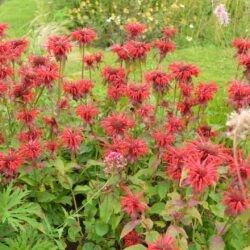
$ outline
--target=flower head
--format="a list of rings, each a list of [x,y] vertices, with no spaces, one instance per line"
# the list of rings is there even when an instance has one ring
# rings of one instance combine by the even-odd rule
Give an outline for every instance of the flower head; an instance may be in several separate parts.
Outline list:
[[[96,107],[93,107],[95,106],[88,104],[84,104],[86,105],[81,105],[76,108],[76,115],[78,116],[88,124],[92,124],[93,122],[94,117],[96,116],[98,112]]]
[[[227,26],[228,25],[230,20],[229,17],[229,13],[228,13],[224,4],[220,4],[214,9],[214,13],[216,17],[217,17],[220,24],[224,26]]]
[[[93,29],[89,28],[81,28],[83,29],[78,29],[74,31],[71,33],[72,39],[78,41],[78,42],[80,46],[87,45],[91,44],[96,37],[97,36]]]
[[[175,240],[170,236],[166,234],[165,235],[161,235],[157,241],[152,243],[149,243],[147,250],[177,250],[179,249],[175,247]]]
[[[129,23],[125,25],[125,29],[127,33],[129,36],[129,37],[133,38],[133,39],[138,37],[139,36],[145,31],[146,27],[145,25],[138,22],[134,22],[136,23]]]
[[[75,151],[79,150],[81,141],[83,140],[82,133],[80,129],[74,128],[76,129],[66,128],[63,132],[61,136],[62,138],[63,143],[66,148],[70,149],[71,152],[75,152]]]

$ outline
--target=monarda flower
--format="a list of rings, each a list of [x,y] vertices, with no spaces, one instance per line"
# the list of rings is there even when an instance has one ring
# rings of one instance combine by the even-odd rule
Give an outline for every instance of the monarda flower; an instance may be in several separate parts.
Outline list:
[[[83,29],[78,29],[72,32],[71,35],[72,39],[78,42],[80,46],[88,45],[92,43],[95,38],[96,40],[96,36],[97,36],[94,30],[90,28],[81,28]]]
[[[182,119],[175,116],[169,114],[167,117],[167,121],[165,125],[166,128],[169,133],[175,133],[184,129],[184,124]]]
[[[96,107],[92,105],[88,104],[84,104],[86,105],[81,105],[76,108],[76,115],[78,116],[88,124],[92,124],[94,120],[94,119],[98,113],[98,111]]]
[[[168,91],[169,87],[169,85],[172,79],[171,75],[166,73],[159,70],[155,70],[157,71],[153,71],[146,73],[145,77],[146,81],[151,83],[153,85],[153,89],[158,93],[158,92],[162,94],[166,93]]]
[[[166,234],[165,235],[161,235],[157,241],[152,243],[149,243],[147,250],[179,250],[179,248],[175,247],[176,244],[174,239],[170,236]]]
[[[169,27],[166,27],[162,29],[162,33],[163,33],[165,39],[169,39],[173,37],[177,32],[177,30],[173,28]]]
[[[232,41],[233,47],[235,47],[237,49],[237,53],[238,55],[245,54],[247,53],[250,48],[250,39],[247,39],[235,38],[233,42]]]
[[[194,88],[191,84],[184,82],[179,83],[178,85],[180,89],[180,93],[182,97],[187,98],[191,97],[192,95],[192,91],[193,93]]]
[[[38,158],[42,152],[42,147],[40,143],[36,140],[33,140],[29,141],[25,144],[22,146],[21,151],[24,155],[24,157],[28,160],[34,160]]]
[[[201,163],[199,157],[195,156],[191,157],[186,160],[185,165],[185,166],[188,170],[188,176],[187,181],[191,186],[192,187],[194,192],[198,193],[202,193],[207,187],[212,186],[218,181],[219,175],[218,177],[217,166],[212,161],[208,161],[207,159],[202,162]]]
[[[197,77],[198,76],[200,71],[199,70],[196,65],[188,64],[181,62],[175,62],[177,63],[173,63],[168,66],[169,69],[172,73],[173,77],[175,77],[177,81],[182,82],[186,82],[186,83],[191,81],[193,76]]]
[[[134,194],[127,188],[129,187],[124,187],[124,190],[126,194],[126,196],[121,196],[120,198],[121,202],[121,206],[122,210],[128,214],[132,219],[135,219],[139,217],[140,215],[144,215],[145,214],[145,210],[149,207],[142,201],[143,192]]]
[[[73,82],[68,82],[64,84],[64,89],[65,93],[67,93],[71,95],[75,101],[76,101],[82,98],[91,92],[91,91],[94,86],[93,82],[90,80],[84,79]]]
[[[174,52],[175,48],[175,46],[174,42],[166,40],[156,40],[154,43],[154,47],[157,48],[160,54],[160,61],[161,61],[165,58],[168,53]]]
[[[132,231],[126,235],[123,239],[125,247],[129,247],[135,245],[143,243],[143,241],[140,235],[135,231]]]
[[[192,112],[192,108],[195,104],[195,101],[192,99],[186,99],[188,98],[184,99],[183,101],[177,103],[177,108],[181,113],[184,116],[188,115],[192,115],[193,111]]]
[[[201,125],[196,129],[198,130],[196,130],[199,136],[204,138],[207,139],[213,138],[216,137],[217,133],[216,131],[213,131],[211,127],[207,125]]]
[[[153,133],[153,138],[154,138],[156,142],[156,146],[159,148],[163,148],[163,149],[167,147],[169,145],[173,144],[174,140],[175,142],[175,136],[174,138],[173,134],[168,131],[165,132],[157,131]]]
[[[36,109],[32,109],[34,110],[21,110],[18,114],[17,119],[23,121],[26,125],[31,126],[34,122],[36,118],[39,113],[40,112]]]
[[[81,130],[76,128],[72,129],[71,128],[67,128],[62,132],[61,139],[62,137],[62,141],[65,147],[67,148],[72,152],[74,152],[80,149],[80,143],[81,143],[83,139]]]
[[[127,94],[129,98],[134,105],[138,105],[143,103],[142,102],[150,97],[150,91],[149,84],[145,83],[140,84],[132,83],[128,86],[127,90]]]
[[[26,142],[38,140],[41,136],[42,134],[42,130],[38,128],[34,127],[29,127],[29,130],[26,132],[20,132],[18,138],[20,142]]]
[[[4,23],[0,23],[0,38],[2,38],[6,35],[5,32],[8,27],[8,25]]]
[[[106,82],[108,82],[110,84],[119,87],[117,86],[124,85],[126,82],[126,77],[125,70],[122,68],[113,68],[108,66],[104,68],[103,68],[102,72],[102,76]]]
[[[4,80],[8,78],[6,77],[11,77],[13,75],[13,71],[11,67],[7,65],[4,65],[0,63],[0,80]]]
[[[50,117],[52,118],[46,117],[43,118],[43,119],[46,125],[50,126],[50,130],[52,134],[57,135],[59,131],[59,129],[58,122],[57,122],[55,117]]]
[[[67,58],[67,54],[71,51],[72,47],[69,40],[67,36],[51,36],[49,38],[46,46],[49,53],[50,54],[51,54],[55,57],[57,61],[65,61]]]
[[[152,124],[155,120],[155,107],[151,104],[146,104],[142,106],[140,106],[136,111],[136,113],[140,119],[141,117],[144,123],[152,122]]]
[[[125,48],[126,47],[118,44],[116,44],[112,46],[111,49],[118,57],[119,61],[125,61],[129,59],[129,57],[128,50]]]
[[[0,81],[0,96],[2,96],[6,93],[8,89],[7,84],[5,84],[1,79]]]
[[[122,154],[118,152],[110,152],[105,158],[104,160],[105,168],[104,170],[105,174],[109,174],[115,171],[118,173],[125,168],[126,164],[127,164],[126,160]]]
[[[9,41],[10,47],[10,52],[11,54],[10,59],[14,61],[15,60],[16,60],[21,57],[22,54],[28,46],[28,41],[25,39],[19,39],[17,40],[13,40]]]
[[[246,53],[248,54],[244,54],[240,55],[238,59],[239,59],[239,65],[243,66],[245,68],[243,74],[244,72],[244,74],[246,77],[246,79],[250,80],[250,53]]]
[[[110,115],[103,120],[102,122],[102,126],[107,134],[107,135],[115,137],[116,136],[123,136],[129,129],[133,128],[135,124],[134,120],[130,117],[122,113],[116,113],[118,114],[114,114]]]
[[[0,170],[9,171],[14,171],[20,167],[23,164],[24,160],[22,156],[22,154],[19,149],[15,151],[11,149],[9,149],[8,154],[4,155],[3,153],[0,153]]]
[[[140,60],[145,61],[147,56],[147,54],[150,50],[150,44],[148,43],[136,41],[131,40],[133,41],[129,41],[124,44],[124,47],[127,49],[130,60],[137,61],[135,60]]]
[[[226,212],[230,215],[235,216],[241,214],[247,209],[248,209],[250,205],[250,200],[248,195],[245,199],[241,191],[236,188],[230,188],[230,191],[226,192],[225,191],[223,203],[226,205]],[[247,194],[247,189],[246,192]]]
[[[145,25],[138,22],[133,22],[135,23],[129,23],[125,25],[125,29],[129,37],[133,39],[138,37],[145,31],[146,27]]]
[[[95,57],[92,55],[85,55],[83,59],[83,61],[86,65],[88,69],[94,69],[95,64],[96,60],[95,62]]]
[[[46,66],[49,61],[49,58],[46,56],[31,55],[30,57],[29,55],[29,61],[32,67],[34,68],[38,68],[40,66]]]
[[[206,83],[200,83],[196,88],[195,92],[196,98],[197,103],[201,105],[206,105],[208,101],[212,100],[213,99],[213,95],[217,92],[218,88],[218,86],[214,83],[204,84]]]
[[[14,85],[10,93],[10,96],[14,98],[15,99],[16,99],[20,98],[24,103],[28,103],[29,102],[34,98],[34,93],[30,91],[32,90],[29,88],[28,88],[22,84],[17,84],[19,85]]]
[[[250,105],[250,85],[248,84],[242,83],[235,80],[235,81],[232,82],[230,87],[228,91],[229,93],[229,101],[236,109],[247,107]]]
[[[38,79],[37,75],[35,71],[32,67],[28,66],[24,65],[26,66],[22,66],[19,71],[19,74],[21,78],[21,83],[26,87],[35,87],[38,81]]]
[[[108,86],[107,93],[107,97],[112,100],[117,101],[118,101],[121,97],[126,96],[127,92],[127,85],[123,84],[116,86],[110,85]]]

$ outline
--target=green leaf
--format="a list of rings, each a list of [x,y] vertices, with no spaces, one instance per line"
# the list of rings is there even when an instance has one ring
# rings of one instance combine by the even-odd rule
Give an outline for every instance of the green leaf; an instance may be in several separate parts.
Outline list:
[[[55,161],[54,164],[55,167],[61,175],[64,175],[65,173],[65,168],[64,163],[62,159],[58,157]]]
[[[126,248],[123,250],[146,250],[146,247],[140,244],[136,244],[138,245],[134,245]]]
[[[73,185],[73,181],[72,180],[69,176],[65,175],[61,176],[58,176],[58,180],[59,182],[62,186],[63,187],[66,189],[71,189]]]
[[[169,188],[169,183],[165,182],[161,182],[163,183],[159,183],[157,186],[157,192],[160,198],[161,201],[164,197],[165,198]]]
[[[109,195],[105,195],[103,200],[99,207],[100,211],[100,216],[101,220],[105,222],[105,223],[109,223],[108,222],[113,212],[113,205],[112,207],[113,199],[113,194],[111,193],[107,194]]]
[[[91,189],[89,186],[85,185],[77,185],[74,189],[74,191],[76,194],[87,193],[92,190]]]
[[[224,218],[225,206],[221,203],[219,203],[215,205],[210,205],[210,208],[213,214],[221,218]]]
[[[53,194],[47,191],[43,191],[45,192],[36,192],[35,195],[39,202],[44,203],[50,202],[54,200],[55,198],[56,200],[56,196]]]
[[[159,237],[160,234],[156,231],[150,231],[146,233],[146,242],[148,243],[156,241]]]
[[[96,222],[95,226],[95,230],[97,235],[102,237],[103,236],[108,233],[109,229],[109,226],[105,223],[101,221],[97,221],[99,222]]]
[[[152,214],[161,214],[165,207],[165,204],[163,202],[159,202],[157,203],[156,203],[150,208],[149,213]]]
[[[210,240],[209,245],[209,250],[215,250],[213,249],[220,250],[224,250],[225,246],[225,244],[221,236],[217,235],[213,236]]]
[[[198,220],[201,225],[202,225],[202,221],[201,216],[197,208],[193,207],[191,209],[190,207],[187,211],[186,209],[186,213],[185,215],[189,216]]]

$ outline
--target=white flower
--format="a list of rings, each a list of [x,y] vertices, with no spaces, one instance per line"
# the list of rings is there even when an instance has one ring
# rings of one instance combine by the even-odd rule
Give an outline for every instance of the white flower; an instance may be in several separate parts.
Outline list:
[[[189,42],[191,42],[192,41],[192,37],[188,36],[186,36],[186,40]]]
[[[193,26],[195,25],[191,24],[188,26],[192,29],[195,27]]]
[[[181,8],[185,8],[185,5],[181,4],[180,5]]]

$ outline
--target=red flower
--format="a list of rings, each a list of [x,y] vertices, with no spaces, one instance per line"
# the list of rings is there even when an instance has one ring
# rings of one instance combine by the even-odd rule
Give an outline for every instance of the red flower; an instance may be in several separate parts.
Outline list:
[[[157,70],[155,71],[153,71],[146,73],[145,78],[147,81],[153,84],[153,87],[156,92],[161,92],[159,93],[164,94],[167,90],[168,92],[170,81],[171,83],[172,78],[170,74],[165,74],[167,73]]]
[[[155,120],[155,107],[153,105],[149,104],[145,104],[145,105],[139,107],[136,111],[137,115],[141,118],[142,118],[143,122],[145,123],[152,122],[152,124]]]
[[[37,75],[33,68],[29,66],[22,66],[19,71],[19,73],[21,77],[21,82],[24,86],[28,88],[29,87],[35,87],[37,83],[38,79]]]
[[[20,111],[17,117],[18,120],[22,120],[26,125],[30,126],[34,123],[35,119],[39,113],[38,110],[34,109],[32,110],[24,110]]]
[[[156,142],[156,146],[159,148],[165,148],[169,145],[173,143],[175,140],[175,136],[174,138],[173,134],[168,131],[165,132],[157,131],[153,133],[153,136]]]
[[[50,54],[54,55],[57,61],[63,61],[67,59],[67,54],[71,51],[72,47],[67,36],[52,36],[48,38],[47,49]]]
[[[187,115],[191,115],[192,113],[192,108],[195,104],[194,100],[193,99],[189,99],[185,98],[185,99],[177,104],[177,107],[179,111],[180,111],[183,116]]]
[[[23,153],[26,159],[27,158],[29,160],[33,160],[37,159],[42,152],[42,147],[40,143],[36,140],[32,140],[26,143],[26,144],[22,146],[21,150]]]
[[[122,210],[128,214],[132,219],[136,219],[139,215],[144,215],[145,211],[148,207],[145,203],[141,201],[142,195],[143,197],[143,192],[134,194],[126,187],[124,189],[126,193],[126,196],[124,196],[120,197],[121,202],[121,206]]]
[[[12,40],[8,42],[10,45],[10,58],[11,60],[15,60],[19,58],[23,52],[24,52],[28,45],[28,41],[25,39],[20,39],[18,40]]]
[[[238,215],[242,213],[247,209],[249,208],[250,202],[248,195],[245,199],[241,191],[235,188],[230,188],[230,191],[226,192],[225,193],[225,197],[223,201],[226,206],[226,210],[228,214],[234,216]]]
[[[142,243],[143,241],[139,234],[135,231],[132,231],[129,233],[123,238],[125,247],[127,247]]]
[[[126,95],[127,91],[127,86],[124,84],[122,84],[117,86],[109,85],[108,88],[107,93],[107,97],[111,99],[116,101],[120,99],[121,97]]]
[[[161,235],[157,241],[153,243],[149,243],[147,250],[177,250],[179,249],[175,247],[175,240],[170,236],[166,234],[165,235]]]
[[[215,137],[217,134],[217,132],[211,130],[213,129],[210,126],[206,125],[202,125],[197,128],[197,132],[200,137],[203,137],[207,139]]]
[[[92,69],[93,69],[96,62],[95,59],[94,55],[85,55],[83,59],[84,63],[86,64],[87,68]]]
[[[196,193],[200,193],[204,191],[208,186],[213,186],[218,180],[217,166],[216,166],[214,162],[206,160],[200,162],[200,157],[195,155],[191,158],[190,156],[186,161],[185,166],[187,167],[188,171],[188,178],[187,180],[188,182]]]
[[[91,92],[91,90],[94,86],[94,85],[91,80],[82,79],[72,83],[68,83],[70,82],[64,84],[64,91],[69,94],[72,95],[73,99],[77,101],[78,100],[85,96],[89,93]]]
[[[242,83],[237,81],[233,81],[231,84],[229,91],[229,102],[231,102],[232,103],[234,107],[239,108],[248,107],[246,106],[250,105],[250,86],[247,84]]]
[[[177,62],[169,65],[169,69],[172,73],[175,78],[180,82],[190,82],[193,76],[197,77],[199,74],[199,70],[196,65],[188,64],[181,62]]]
[[[52,154],[54,154],[58,148],[59,146],[57,142],[53,141],[47,141],[46,146],[47,150]]]
[[[169,133],[175,133],[179,131],[183,130],[184,126],[182,119],[172,115],[168,115],[168,119],[166,125],[165,125],[168,132],[169,130]]]
[[[135,61],[136,60],[143,60],[143,62],[146,58],[147,54],[150,50],[150,44],[148,43],[136,41],[131,40],[133,41],[129,41],[124,44],[125,49],[129,52],[128,53],[130,59]]]
[[[26,103],[30,101],[34,98],[34,94],[31,92],[30,88],[28,88],[22,84],[20,84],[13,86],[13,87],[11,91],[10,96],[12,96],[16,99],[19,98],[24,102]]]
[[[94,56],[95,62],[96,64],[100,64],[102,62],[103,54],[102,52],[97,52],[93,53],[93,58]]]
[[[50,117],[52,118],[47,117],[43,117],[45,118],[43,119],[45,123],[46,124],[50,126],[51,130],[52,133],[54,134],[58,134],[59,131],[59,127],[55,117]]]
[[[80,46],[87,45],[91,44],[96,37],[96,34],[93,29],[89,28],[81,28],[83,29],[78,29],[74,31],[71,33],[72,39],[78,41],[78,42]]]
[[[29,61],[32,67],[34,68],[38,68],[40,66],[46,66],[48,62],[49,58],[45,56],[36,56],[32,55],[29,57]]]
[[[133,38],[133,39],[138,37],[139,36],[145,31],[146,27],[145,25],[138,22],[134,22],[136,23],[130,23],[125,25],[125,29],[129,36],[129,37]]]
[[[209,101],[213,99],[214,92],[215,93],[216,93],[218,89],[218,86],[214,83],[206,84],[204,83],[200,83],[196,88],[196,93],[195,91],[196,97],[196,99],[199,104],[202,105],[206,104]]]
[[[117,113],[119,114],[114,114],[110,115],[107,117],[102,121],[102,125],[106,133],[110,136],[120,136],[124,135],[127,131],[129,129],[133,127],[134,127],[135,123],[133,119],[121,113]]]
[[[21,152],[19,150],[15,151],[11,149],[10,148],[7,155],[5,155],[2,153],[0,153],[0,169],[5,171],[14,171],[22,165],[24,160],[23,160]]]
[[[34,141],[38,139],[39,139],[42,134],[42,133],[41,129],[37,128],[28,128],[30,129],[26,132],[20,132],[19,137],[18,135],[18,139],[22,142]]]
[[[8,24],[4,23],[0,23],[0,38],[3,38],[6,34],[5,35],[5,31],[8,27]]]
[[[244,73],[247,79],[250,80],[250,53],[246,53],[248,54],[243,54],[239,56],[239,64],[245,67]]]
[[[105,81],[112,85],[117,86],[124,85],[126,82],[126,77],[125,70],[122,68],[117,68],[105,67],[102,71],[102,75]]]
[[[160,60],[163,60],[166,56],[169,53],[173,52],[175,50],[175,46],[174,42],[165,40],[156,40],[154,43],[154,47],[158,49],[160,54]]]
[[[164,34],[164,38],[167,39],[169,39],[177,33],[176,29],[170,27],[166,27],[162,29],[162,33]]]
[[[65,147],[69,149],[71,152],[75,152],[75,151],[79,150],[81,141],[83,140],[82,133],[80,129],[74,128],[76,129],[66,128],[63,132],[61,136]]]
[[[8,89],[7,84],[5,84],[1,79],[0,81],[0,96],[4,95],[7,91]]]
[[[8,77],[11,77],[13,73],[12,68],[7,65],[4,65],[0,63],[0,80],[4,80]]]
[[[78,116],[87,123],[90,124],[94,123],[93,122],[94,117],[96,116],[98,112],[96,107],[93,106],[88,104],[84,104],[86,105],[81,105],[76,108],[76,115]]]
[[[191,97],[192,93],[192,92],[194,88],[191,84],[187,83],[179,83],[178,85],[180,89],[181,93],[182,96],[185,97]]]
[[[112,46],[111,49],[114,53],[116,53],[120,61],[125,61],[129,59],[129,57],[128,50],[124,47],[126,46],[122,46],[118,44],[116,44]]]
[[[248,39],[244,39],[236,38],[233,42],[233,48],[234,46],[237,50],[237,54],[243,54],[247,53],[250,48],[250,40]]]
[[[133,83],[129,85],[127,89],[127,94],[132,103],[135,105],[141,104],[142,102],[150,97],[150,92],[149,85],[147,83],[143,83],[139,85]]]

